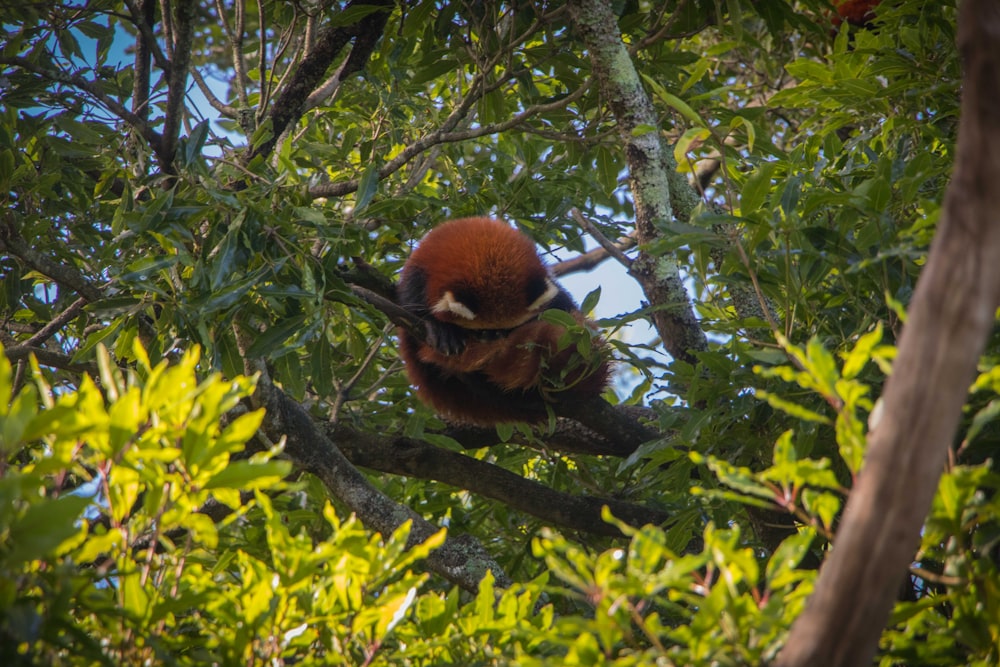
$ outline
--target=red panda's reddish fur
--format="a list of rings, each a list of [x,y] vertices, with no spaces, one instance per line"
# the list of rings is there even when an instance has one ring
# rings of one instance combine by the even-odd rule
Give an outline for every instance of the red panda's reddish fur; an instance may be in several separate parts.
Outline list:
[[[424,343],[402,328],[399,332],[400,350],[409,377],[420,397],[444,416],[455,421],[484,425],[516,421],[537,422],[547,417],[546,403],[598,395],[606,385],[609,371],[605,350],[598,339],[595,361],[584,360],[572,345],[559,351],[558,340],[565,332],[563,327],[536,318],[544,309],[555,308],[569,312],[581,325],[587,322],[569,296],[552,281],[531,240],[502,222],[487,218],[465,218],[444,223],[427,234],[404,266],[399,287],[400,303],[426,320],[432,334]],[[461,304],[456,310],[467,315],[434,308],[436,304],[453,298]]]
[[[868,25],[874,17],[874,9],[880,2],[880,0],[833,0],[836,14],[832,18],[833,26],[838,26],[844,21],[858,27],[863,27]]]

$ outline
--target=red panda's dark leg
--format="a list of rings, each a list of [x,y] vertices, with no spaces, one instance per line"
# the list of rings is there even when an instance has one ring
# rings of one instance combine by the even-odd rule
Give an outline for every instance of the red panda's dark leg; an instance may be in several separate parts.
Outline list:
[[[405,331],[399,331],[400,351],[406,363],[411,379],[421,397],[443,416],[465,423],[488,425],[505,422],[538,422],[546,417],[540,393],[534,389],[506,391],[500,388],[483,372],[460,372],[447,369],[435,364],[428,363],[419,358],[422,344]]]
[[[426,274],[422,268],[412,268],[406,271],[398,287],[398,301],[401,306],[421,319],[426,328],[427,343],[443,354],[450,355],[459,353],[465,348],[467,332],[456,325],[440,321],[433,316],[426,292]]]

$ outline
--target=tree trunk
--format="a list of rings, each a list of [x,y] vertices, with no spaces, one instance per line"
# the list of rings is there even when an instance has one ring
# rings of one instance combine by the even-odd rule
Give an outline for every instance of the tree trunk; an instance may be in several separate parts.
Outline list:
[[[980,355],[994,323],[1000,284],[1000,81],[1000,4],[995,0],[964,0],[960,7],[958,42],[964,61],[963,95],[955,171],[947,192],[939,229],[913,300],[892,375],[883,393],[883,416],[870,435],[868,457],[851,494],[832,553],[821,570],[815,590],[776,663],[781,667],[870,665],[901,580],[919,544],[921,528],[932,501]]]

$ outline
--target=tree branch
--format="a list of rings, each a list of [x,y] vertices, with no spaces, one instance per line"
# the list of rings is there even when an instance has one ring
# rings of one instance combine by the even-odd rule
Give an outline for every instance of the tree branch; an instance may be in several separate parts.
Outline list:
[[[919,544],[922,526],[933,498],[980,355],[993,328],[1000,295],[1000,189],[1000,110],[996,103],[996,91],[1000,90],[1000,4],[986,0],[965,0],[959,5],[958,43],[965,62],[955,171],[946,196],[939,228],[915,293],[892,372],[883,394],[883,414],[870,435],[868,456],[848,501],[832,552],[824,565],[803,614],[796,621],[776,664],[781,667],[870,665],[901,581]]]
[[[274,441],[286,437],[285,454],[301,469],[309,472],[321,480],[331,494],[355,512],[365,525],[387,536],[407,520],[413,521],[407,547],[421,543],[439,530],[409,507],[397,503],[373,487],[345,456],[334,442],[323,433],[305,409],[272,384],[262,363],[250,363],[248,370],[262,373],[254,399],[255,404],[267,408],[262,430]],[[447,536],[445,543],[429,555],[425,562],[430,570],[469,591],[475,592],[487,570],[492,570],[499,586],[510,586],[510,580],[480,543],[470,536]]]
[[[658,128],[657,117],[627,50],[621,39],[617,21],[610,5],[602,0],[573,0],[570,4],[570,12],[580,36],[589,53],[594,75],[616,118],[620,138],[623,143],[629,167],[630,185],[635,204],[637,240],[640,245],[651,244],[659,238],[661,228],[672,220],[670,178],[671,158],[657,130],[639,131],[642,127]],[[641,285],[650,303],[655,306],[667,306],[653,311],[653,322],[667,350],[673,357],[693,364],[697,362],[695,353],[707,349],[707,340],[695,316],[676,261],[673,257],[654,257],[642,251],[632,265],[632,274]]]
[[[22,238],[12,222],[8,220],[0,227],[0,249],[5,251],[17,257],[30,267],[38,272],[51,278],[56,282],[72,289],[89,302],[95,302],[102,297],[101,291],[95,287],[81,274],[74,268],[58,263],[34,249]]]
[[[670,518],[665,512],[614,499],[574,495],[557,491],[537,482],[529,480],[496,465],[409,438],[382,438],[335,424],[326,428],[331,439],[339,443],[344,455],[355,465],[388,473],[438,481],[499,501],[512,508],[567,529],[614,537],[622,536],[618,528],[601,520],[601,508],[606,505],[616,517],[632,525],[661,524]]]
[[[630,456],[642,442],[668,436],[648,429],[632,437],[622,438],[616,431],[609,438],[568,417],[558,417],[554,430],[545,434],[544,446],[546,450],[567,453],[590,455],[625,457]],[[493,446],[497,443],[496,428],[461,424],[449,424],[442,434],[451,438],[467,449],[476,449]],[[653,420],[657,416],[651,409],[638,406],[619,405],[610,408],[628,420],[628,430],[634,429],[643,420]],[[539,447],[536,440],[524,439],[515,434],[512,439],[512,443],[528,447]],[[603,430],[614,429],[613,423]]]
[[[81,297],[74,302],[61,313],[32,335],[29,339],[24,342],[24,345],[28,347],[38,346],[47,340],[57,332],[66,324],[76,318],[76,317],[87,303],[87,299]]]
[[[556,277],[579,272],[584,272],[592,270],[611,257],[611,253],[603,247],[599,247],[570,259],[561,261],[548,267]],[[636,245],[634,231],[627,236],[621,237],[613,243],[622,254]]]
[[[172,165],[183,116],[183,104],[187,91],[188,64],[190,60],[194,30],[193,26],[196,16],[196,3],[192,0],[175,0],[174,31],[174,46],[168,78],[167,103],[164,112],[163,141],[160,149],[157,153],[164,171],[170,173],[174,170]]]
[[[4,353],[8,360],[13,361],[27,360],[33,354],[40,364],[76,373],[88,373],[97,378],[98,370],[97,364],[91,363],[74,363],[68,355],[61,354],[42,348],[25,345],[4,348]]]
[[[110,112],[127,123],[134,129],[149,143],[153,150],[159,154],[163,144],[163,138],[140,116],[130,111],[114,100],[105,95],[94,82],[89,81],[77,74],[70,74],[58,69],[51,69],[40,66],[23,57],[0,57],[0,64],[14,66],[33,73],[50,81],[73,86],[85,92]]]
[[[362,70],[373,52],[383,31],[388,16],[388,12],[381,12],[376,15],[382,17],[381,24],[373,23],[367,26],[362,26],[357,35],[348,56],[333,76],[321,85],[309,95],[304,105],[303,112],[307,111],[321,104],[332,95],[346,78]]]
[[[460,118],[457,114],[461,107],[454,112],[440,129],[419,139],[408,146],[379,170],[378,176],[380,180],[392,174],[422,152],[439,144],[460,142],[506,131],[519,125],[532,116],[549,111],[563,108],[583,96],[590,84],[584,84],[576,90],[555,102],[534,105],[504,122],[458,131],[450,131],[450,127],[454,127]],[[339,197],[356,191],[360,183],[359,178],[344,182],[320,184],[310,188],[309,192],[312,197]]]
[[[124,0],[128,8],[134,25],[141,36],[140,40],[141,46],[137,44],[137,54],[140,49],[149,53],[152,57],[155,64],[168,75],[170,71],[170,61],[160,48],[153,30],[153,23],[155,16],[156,0],[139,0],[140,5],[136,5],[136,0]]]
[[[382,8],[362,18],[356,25],[328,27],[322,32],[276,100],[271,110],[272,136],[248,153],[248,159],[261,155],[270,155],[281,136],[301,118],[307,99],[320,83],[330,65],[350,41],[368,33],[377,33],[372,39],[377,40],[385,26],[392,7],[392,0],[372,0],[368,2],[352,0],[345,9],[363,6],[376,6]]]
[[[607,454],[619,456],[628,456],[643,444],[661,437],[656,430],[646,427],[627,411],[611,405],[600,396],[568,402],[554,402],[550,405],[556,415],[574,420],[593,431],[581,442],[590,444],[591,450],[585,453]],[[394,324],[405,329],[420,341],[425,341],[427,335],[425,323],[391,299],[355,285],[351,288],[353,293],[386,315]]]
[[[132,19],[139,32],[136,42],[132,108],[133,112],[144,121],[148,121],[149,109],[150,77],[151,58],[156,46],[155,38],[152,34],[152,27],[155,17],[155,0],[140,0],[140,5],[136,6],[134,2],[130,1],[126,3],[132,15]]]
[[[617,245],[609,239],[589,220],[576,208],[571,209],[572,216],[579,226],[586,232],[605,250],[608,255],[612,257],[628,271],[631,269],[632,262]]]

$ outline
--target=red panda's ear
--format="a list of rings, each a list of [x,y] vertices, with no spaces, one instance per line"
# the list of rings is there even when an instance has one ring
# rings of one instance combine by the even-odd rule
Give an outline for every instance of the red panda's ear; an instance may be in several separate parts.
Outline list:
[[[432,306],[431,312],[439,314],[449,313],[468,320],[475,320],[476,314],[466,304],[456,298],[450,290],[445,292],[441,298]]]
[[[527,310],[531,311],[544,310],[556,297],[560,291],[559,287],[551,278],[547,277],[540,283],[543,288],[540,294],[529,303]],[[534,285],[528,288],[533,291]],[[529,293],[529,298],[534,295]]]

